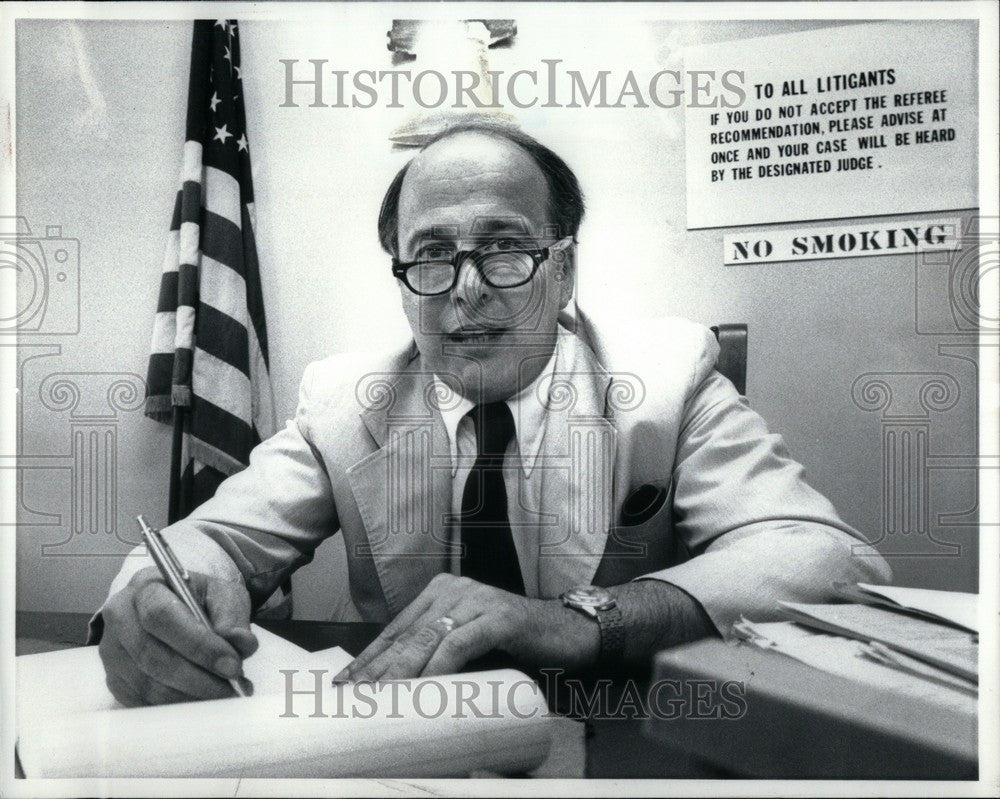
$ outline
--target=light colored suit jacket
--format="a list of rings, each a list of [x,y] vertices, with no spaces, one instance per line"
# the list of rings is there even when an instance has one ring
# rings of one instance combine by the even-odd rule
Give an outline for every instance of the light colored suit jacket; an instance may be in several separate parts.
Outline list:
[[[538,516],[538,594],[550,598],[577,584],[613,585],[644,577],[668,580],[697,599],[723,634],[742,613],[757,620],[775,617],[778,600],[813,602],[829,599],[833,580],[883,582],[890,576],[887,565],[803,478],[803,469],[725,377],[714,370],[719,347],[709,329],[680,318],[596,324],[582,313],[559,321],[574,336],[567,363],[560,363],[552,388],[544,439],[536,468],[544,469],[543,505]],[[225,481],[214,498],[163,532],[189,568],[244,582],[257,602],[263,601],[291,572],[308,561],[322,540],[341,531],[346,546],[351,599],[363,620],[387,621],[413,600],[435,574],[449,570],[454,545],[445,521],[452,501],[450,446],[433,391],[433,378],[413,344],[387,356],[339,355],[308,365],[295,416],[284,429],[254,449],[249,468]],[[113,592],[142,564],[132,562],[116,579]],[[635,501],[653,496],[657,500],[636,514]]]

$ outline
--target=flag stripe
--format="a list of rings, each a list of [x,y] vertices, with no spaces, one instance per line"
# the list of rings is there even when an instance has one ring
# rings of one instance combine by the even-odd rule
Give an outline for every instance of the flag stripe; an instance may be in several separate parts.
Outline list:
[[[204,188],[205,208],[215,214],[222,217],[238,227],[241,222],[241,207],[240,184],[231,174],[207,165],[204,170]]]
[[[154,383],[159,384],[170,381],[173,365],[173,351],[169,352],[153,353],[149,359],[147,371],[147,383],[153,384]]]
[[[252,399],[248,374],[199,347],[195,351],[192,385],[195,395],[243,420],[252,419]]]
[[[172,271],[176,272],[179,262],[179,227],[169,232],[162,265],[163,273],[165,274]]]
[[[193,395],[190,416],[190,430],[193,437],[199,439],[224,453],[235,461],[244,463],[243,458],[248,451],[248,446],[251,436],[251,428],[248,423],[204,398]]]
[[[199,301],[199,293],[197,268],[190,265],[183,264],[178,269],[163,273],[157,307],[157,312],[175,312],[179,306],[189,306],[194,307]]]
[[[157,313],[170,312],[175,312],[178,304],[178,273],[174,271],[162,273],[161,281],[157,305]]]
[[[202,189],[200,183],[190,180],[186,180],[178,192],[178,200],[180,207],[176,216],[178,224],[175,229],[179,229],[180,224],[187,222],[200,224],[201,216]]]
[[[245,325],[248,317],[248,310],[246,306],[246,285],[244,280],[235,272],[227,266],[207,256],[202,257],[201,282],[199,289],[199,298],[201,303],[210,305],[217,310]]]
[[[188,140],[185,144],[184,148],[181,180],[182,184],[189,182],[200,183],[202,178],[203,160],[204,151],[202,145],[199,141]]]
[[[176,329],[174,341],[176,349],[185,349],[189,350],[193,349],[193,341],[195,322],[195,307],[186,305],[179,305],[175,314],[175,319]]]
[[[218,470],[228,475],[234,474],[245,468],[244,464],[227,453],[200,439],[189,434],[187,450],[195,464],[202,463]]]
[[[224,313],[205,303],[198,305],[197,342],[197,350],[223,362],[242,372],[246,377],[250,377],[249,345],[246,327]]]
[[[147,366],[147,386],[170,386],[172,377],[174,356],[171,348],[170,352],[156,352],[152,353]],[[156,421],[167,422],[172,421],[172,400],[169,394],[155,394],[149,393],[146,399],[145,413]]]
[[[190,383],[190,378],[193,362],[193,353],[192,349],[177,347],[174,353],[174,370],[172,379],[171,396],[173,404],[181,406],[189,406],[192,402]]]
[[[195,266],[199,265],[201,249],[200,245],[201,233],[201,226],[196,222],[190,222],[182,221],[179,232],[179,250],[178,255],[179,263]]]
[[[151,348],[151,354],[172,354],[175,348],[174,344],[175,338],[176,312],[170,311],[168,312],[157,312],[154,324],[154,333]],[[154,383],[150,388],[160,386]],[[169,382],[165,386],[169,389]]]
[[[239,227],[242,214],[240,210],[240,183],[227,172],[211,167],[204,167],[204,183],[196,176],[185,179],[181,188],[177,190],[177,198],[174,204],[174,214],[170,220],[170,230],[178,230],[182,222],[201,222],[202,206]]]
[[[243,243],[242,233],[238,227],[225,218],[215,214],[211,211],[205,209],[201,244],[203,256],[207,256],[225,265],[239,275],[241,280],[245,277]]]
[[[181,220],[183,196],[183,188],[178,190],[176,195],[169,231],[179,231]],[[166,262],[170,262],[169,253],[165,258]],[[176,265],[176,259],[172,262]]]

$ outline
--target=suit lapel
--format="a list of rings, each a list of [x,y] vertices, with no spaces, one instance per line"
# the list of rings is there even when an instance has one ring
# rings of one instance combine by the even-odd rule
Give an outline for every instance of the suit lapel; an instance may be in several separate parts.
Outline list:
[[[543,515],[539,530],[538,553],[538,583],[540,597],[553,597],[574,585],[591,582],[603,554],[612,517],[613,480],[616,448],[616,431],[607,416],[607,395],[612,376],[601,366],[585,341],[570,333],[563,333],[563,346],[550,392],[545,434],[536,468],[543,469]]]
[[[397,615],[426,585],[434,575],[448,568],[450,553],[446,515],[450,510],[451,484],[451,463],[447,436],[441,416],[433,404],[433,374],[422,370],[414,347],[409,363],[399,374],[366,374],[356,395],[365,401],[359,415],[380,448],[346,470],[349,482],[363,520],[368,541],[368,552],[376,566],[391,615]]]

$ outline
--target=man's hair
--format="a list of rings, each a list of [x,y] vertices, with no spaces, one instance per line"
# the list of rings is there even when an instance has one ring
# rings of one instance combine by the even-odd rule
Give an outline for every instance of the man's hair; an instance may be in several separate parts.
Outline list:
[[[469,122],[454,126],[435,136],[422,147],[421,151],[441,140],[463,133],[479,133],[510,141],[528,153],[543,173],[549,192],[549,214],[551,223],[556,225],[558,237],[576,236],[585,211],[584,197],[576,176],[566,163],[554,152],[529,135],[513,127],[487,122]],[[389,186],[383,199],[378,222],[378,233],[382,248],[389,254],[397,256],[399,251],[398,232],[398,207],[402,184],[412,161],[409,161],[397,174]]]

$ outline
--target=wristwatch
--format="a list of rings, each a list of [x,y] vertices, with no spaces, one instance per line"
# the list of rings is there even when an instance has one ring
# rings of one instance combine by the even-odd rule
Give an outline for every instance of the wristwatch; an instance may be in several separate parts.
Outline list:
[[[590,585],[576,587],[560,595],[563,605],[594,619],[599,625],[601,638],[600,661],[605,664],[619,665],[624,661],[625,633],[621,612],[615,599],[606,589]]]

